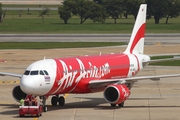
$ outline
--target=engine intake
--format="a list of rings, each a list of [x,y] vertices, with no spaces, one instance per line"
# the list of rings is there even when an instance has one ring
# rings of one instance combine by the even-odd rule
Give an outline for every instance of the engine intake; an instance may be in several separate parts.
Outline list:
[[[128,89],[126,85],[122,84],[120,85],[116,85],[115,84],[107,86],[105,90],[104,91],[104,97],[106,101],[112,104],[119,104],[123,102],[128,98],[130,94],[130,90]]]
[[[24,100],[26,98],[27,94],[22,91],[20,87],[21,86],[17,86],[13,88],[12,95],[14,99],[18,102],[23,98]]]

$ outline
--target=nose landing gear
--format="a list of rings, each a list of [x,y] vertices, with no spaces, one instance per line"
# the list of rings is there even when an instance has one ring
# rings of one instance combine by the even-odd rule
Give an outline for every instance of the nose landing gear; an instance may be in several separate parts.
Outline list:
[[[48,98],[45,96],[40,96],[40,99],[42,103],[44,113],[45,112],[47,112],[46,99]]]

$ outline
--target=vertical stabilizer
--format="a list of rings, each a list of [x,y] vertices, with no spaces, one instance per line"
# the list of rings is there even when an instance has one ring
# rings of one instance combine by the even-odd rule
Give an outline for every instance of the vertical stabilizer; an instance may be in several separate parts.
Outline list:
[[[145,31],[146,19],[146,15],[147,5],[145,4],[141,4],[139,9],[138,13],[134,26],[131,36],[128,46],[124,53],[128,54],[132,54],[137,53],[143,54],[144,50],[144,39]]]

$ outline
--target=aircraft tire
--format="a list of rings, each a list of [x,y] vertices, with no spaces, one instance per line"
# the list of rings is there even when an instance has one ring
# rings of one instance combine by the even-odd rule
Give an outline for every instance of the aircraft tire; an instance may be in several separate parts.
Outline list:
[[[117,105],[115,104],[111,104],[111,107],[115,107]]]
[[[47,106],[44,106],[43,109],[44,112],[47,112]]]
[[[117,105],[120,107],[123,107],[124,106],[124,102],[121,103]]]
[[[65,98],[62,96],[58,98],[59,106],[64,106],[65,102]]]
[[[20,117],[24,117],[24,115],[19,115]]]
[[[37,114],[37,117],[40,117],[40,114]]]
[[[56,106],[58,101],[58,98],[55,96],[54,95],[51,99],[51,102],[52,106]]]

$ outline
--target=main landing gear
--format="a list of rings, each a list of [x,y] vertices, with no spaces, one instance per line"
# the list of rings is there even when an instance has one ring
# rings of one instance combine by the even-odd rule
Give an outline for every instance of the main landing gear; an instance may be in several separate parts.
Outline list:
[[[124,102],[121,103],[117,105],[120,107],[123,107],[124,106]],[[111,104],[111,107],[116,107],[116,104]]]
[[[51,100],[51,104],[54,106],[58,105],[56,104],[59,103],[59,106],[64,106],[65,102],[65,98],[62,96],[59,97],[58,95],[54,96],[53,96]]]
[[[60,106],[64,106],[65,102],[65,98],[62,96],[59,97],[59,95],[55,95],[57,96],[53,96],[51,100],[51,104],[54,106],[58,105],[57,104],[58,102]],[[47,112],[46,99],[48,98],[45,96],[40,96],[42,107],[43,105],[43,111],[46,112]]]

